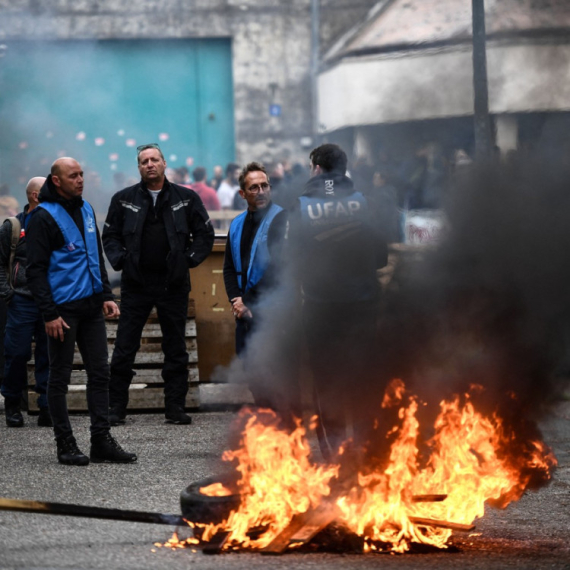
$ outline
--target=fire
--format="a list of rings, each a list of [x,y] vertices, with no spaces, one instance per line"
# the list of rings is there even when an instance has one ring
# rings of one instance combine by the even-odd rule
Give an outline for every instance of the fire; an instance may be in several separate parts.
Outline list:
[[[365,540],[365,550],[407,551],[414,542],[445,548],[453,531],[445,526],[469,525],[484,514],[485,504],[503,508],[516,499],[536,480],[547,481],[557,463],[552,451],[541,441],[535,440],[521,443],[496,413],[488,417],[477,412],[469,394],[440,402],[432,438],[428,442],[429,456],[423,459],[420,453],[420,425],[417,416],[420,403],[416,397],[407,396],[403,382],[395,379],[388,389],[381,407],[397,409],[397,422],[387,435],[392,441],[386,458],[374,467],[364,466],[357,471],[349,463],[355,454],[346,453],[339,455],[339,464],[331,465],[318,464],[313,460],[306,431],[299,420],[291,434],[278,428],[276,415],[267,410],[250,415],[246,423],[239,449],[225,452],[223,459],[236,464],[241,504],[221,525],[205,525],[200,541],[207,542],[216,532],[225,531],[228,535],[224,548],[262,549],[271,543],[289,524],[294,516],[320,509],[334,514],[334,521]],[[207,494],[230,494],[220,485],[202,489]]]

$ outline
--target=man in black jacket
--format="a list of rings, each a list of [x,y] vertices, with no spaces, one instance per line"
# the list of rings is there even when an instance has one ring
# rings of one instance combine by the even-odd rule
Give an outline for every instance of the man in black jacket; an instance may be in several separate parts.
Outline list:
[[[5,399],[5,409],[6,423],[8,427],[20,427],[25,424],[20,408],[20,402],[23,390],[27,390],[27,363],[32,355],[32,341],[35,340],[34,365],[39,412],[38,425],[42,427],[52,427],[47,400],[47,389],[49,366],[47,338],[41,313],[28,287],[26,277],[26,243],[25,232],[33,210],[39,203],[38,199],[40,190],[46,179],[42,177],[34,177],[27,183],[26,192],[28,203],[22,212],[16,216],[20,224],[19,239],[15,247],[13,260],[11,263],[11,249],[13,230],[13,224],[8,218],[0,228],[0,298],[8,305],[4,349],[5,360],[4,379],[0,390]]]
[[[28,285],[42,313],[48,338],[50,368],[48,384],[48,404],[54,427],[59,463],[71,465],[87,465],[89,461],[98,462],[132,463],[138,459],[135,454],[124,451],[111,435],[108,416],[109,396],[109,372],[106,327],[104,317],[118,317],[119,310],[113,299],[106,272],[99,235],[92,206],[82,199],[83,187],[83,170],[74,158],[64,157],[54,162],[49,176],[40,191],[39,206],[34,209],[27,231],[27,273]],[[87,372],[87,402],[91,420],[91,445],[90,458],[81,453],[74,438],[68,414],[66,396],[70,380],[76,341]]]
[[[189,269],[198,266],[211,252],[214,241],[214,229],[202,201],[193,190],[169,182],[165,176],[166,161],[157,144],[138,146],[138,166],[142,181],[116,193],[111,200],[103,234],[105,252],[114,270],[122,270],[121,287],[121,314],[111,363],[110,420],[112,425],[118,425],[125,422],[129,387],[134,375],[133,364],[139,347],[143,327],[153,307],[156,307],[163,338],[162,346],[165,357],[162,374],[165,384],[165,414],[167,422],[178,424],[190,424],[192,419],[185,412],[185,401],[188,388],[188,356],[185,338],[185,332],[190,284]]]
[[[369,201],[355,189],[351,180],[346,176],[347,156],[341,148],[333,144],[324,144],[310,152],[311,176],[290,218],[289,238],[292,244],[292,258],[297,268],[303,293],[303,319],[314,382],[315,402],[319,416],[318,434],[321,450],[326,459],[332,459],[346,436],[346,415],[352,416],[356,438],[364,437],[365,430],[370,427],[372,410],[366,410],[365,406],[374,405],[374,391],[369,380],[374,349],[379,285],[375,271],[387,263],[387,246],[372,214]]]

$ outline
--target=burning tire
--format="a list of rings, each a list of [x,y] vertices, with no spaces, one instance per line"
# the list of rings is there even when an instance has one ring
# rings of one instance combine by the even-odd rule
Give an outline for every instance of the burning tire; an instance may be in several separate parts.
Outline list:
[[[227,476],[225,477],[210,477],[190,484],[186,489],[181,492],[180,499],[182,516],[189,521],[196,523],[212,523],[217,524],[227,519],[231,511],[238,508],[241,500],[241,496],[237,491],[234,477]],[[231,494],[217,495],[205,495],[200,490],[215,484],[221,484],[225,487],[230,490]]]

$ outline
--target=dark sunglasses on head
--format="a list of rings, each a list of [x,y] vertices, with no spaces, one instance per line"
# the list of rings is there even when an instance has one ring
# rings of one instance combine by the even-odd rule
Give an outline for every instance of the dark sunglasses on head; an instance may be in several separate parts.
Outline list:
[[[153,148],[161,150],[158,144],[159,143],[149,143],[151,144],[146,144],[138,146],[137,149],[138,154],[144,150],[145,150]]]

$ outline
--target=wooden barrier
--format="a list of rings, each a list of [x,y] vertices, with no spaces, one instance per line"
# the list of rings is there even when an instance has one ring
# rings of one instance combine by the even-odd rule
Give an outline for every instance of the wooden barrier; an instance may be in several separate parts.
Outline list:
[[[153,311],[143,329],[140,348],[137,353],[133,367],[135,374],[129,392],[129,410],[164,410],[164,382],[161,373],[164,357],[161,346],[162,336],[155,309]],[[189,355],[189,389],[186,399],[186,407],[196,409],[200,406],[198,383],[199,379],[195,313],[194,301],[190,299],[185,333],[186,345]],[[80,353],[76,346],[73,362],[73,369],[67,399],[69,411],[87,411],[86,390],[87,376]],[[33,389],[35,383],[34,372],[34,360],[28,363],[28,408],[30,412],[38,411],[36,394]],[[106,323],[109,357],[110,362],[117,333],[118,320],[107,320]]]

